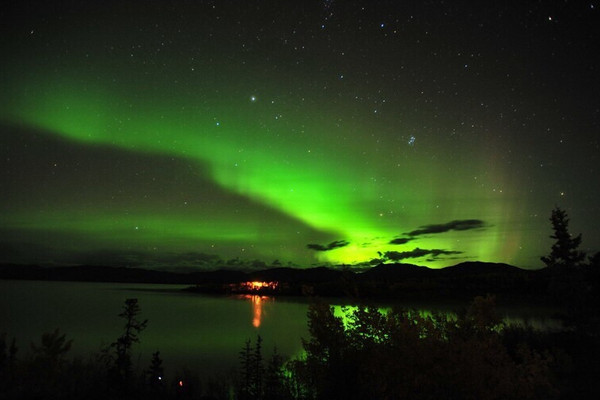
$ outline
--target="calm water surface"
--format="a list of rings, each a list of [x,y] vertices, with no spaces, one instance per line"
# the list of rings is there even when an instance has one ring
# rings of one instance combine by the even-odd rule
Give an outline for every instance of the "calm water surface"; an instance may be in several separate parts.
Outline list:
[[[232,367],[237,366],[238,354],[247,339],[254,340],[259,333],[264,341],[264,349],[268,353],[276,346],[280,354],[297,355],[301,349],[300,337],[307,336],[306,320],[307,303],[267,299],[206,296],[176,292],[187,286],[165,285],[64,282],[22,281],[0,281],[0,332],[6,332],[9,338],[16,337],[20,356],[29,349],[29,343],[34,341],[38,344],[41,334],[58,328],[70,338],[74,339],[71,354],[87,356],[99,350],[102,346],[115,340],[122,333],[123,321],[118,316],[126,298],[138,298],[141,309],[141,318],[148,319],[148,327],[140,334],[140,343],[135,345],[134,353],[141,355],[139,362],[142,367],[146,366],[153,351],[159,350],[166,366],[177,369],[185,366],[200,372],[226,372]]]
[[[238,354],[247,339],[255,340],[257,335],[261,335],[267,355],[276,346],[280,355],[293,356],[301,353],[301,337],[307,337],[307,303],[300,299],[277,298],[210,296],[177,292],[187,286],[171,285],[28,281],[0,281],[0,333],[6,332],[9,338],[16,337],[20,358],[25,356],[32,341],[38,343],[41,334],[58,328],[70,338],[74,340],[71,355],[88,356],[116,339],[122,333],[123,321],[118,317],[125,298],[138,298],[141,309],[141,318],[149,320],[147,328],[140,335],[140,343],[134,346],[134,354],[139,355],[135,360],[141,368],[146,367],[153,352],[159,349],[168,372],[187,367],[202,374],[227,373],[238,365]],[[551,319],[549,310],[522,309],[498,310],[511,323],[529,322],[542,329],[557,328],[557,321]],[[431,304],[425,305],[412,304],[408,306],[424,310],[450,311],[452,306]],[[336,312],[341,312],[338,304]]]

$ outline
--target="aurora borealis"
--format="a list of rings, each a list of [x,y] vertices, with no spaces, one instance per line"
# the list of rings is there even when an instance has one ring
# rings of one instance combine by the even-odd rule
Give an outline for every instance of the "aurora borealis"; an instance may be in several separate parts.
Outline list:
[[[0,204],[0,262],[201,267],[290,263],[304,267],[324,263],[367,264],[382,258],[439,268],[466,260],[504,262],[528,268],[541,267],[540,257],[550,249],[550,210],[558,204],[569,212],[572,232],[583,234],[583,251],[599,251],[598,167],[600,159],[599,11],[596,2],[521,2],[515,5],[476,2],[412,1],[250,1],[97,2],[16,2],[2,11],[2,74],[0,78],[0,181],[3,195]]]

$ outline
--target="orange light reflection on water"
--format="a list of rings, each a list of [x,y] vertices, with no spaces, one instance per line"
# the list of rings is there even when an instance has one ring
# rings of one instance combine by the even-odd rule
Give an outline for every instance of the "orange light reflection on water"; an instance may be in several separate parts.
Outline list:
[[[272,300],[270,297],[266,296],[255,295],[251,295],[247,294],[242,297],[251,301],[253,308],[253,314],[252,325],[256,328],[260,327],[262,320],[262,309],[264,302]]]
[[[261,323],[262,307],[262,301],[261,296],[254,295],[256,296],[252,296],[253,310],[253,326],[257,328],[259,327]]]

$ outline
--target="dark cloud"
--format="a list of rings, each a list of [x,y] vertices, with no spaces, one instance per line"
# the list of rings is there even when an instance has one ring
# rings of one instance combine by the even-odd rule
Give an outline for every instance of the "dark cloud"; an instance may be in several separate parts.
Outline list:
[[[438,249],[424,249],[416,248],[410,251],[401,252],[395,251],[388,251],[382,254],[385,258],[391,261],[397,261],[405,259],[416,258],[420,258],[426,256],[431,256],[436,258],[442,255],[451,255],[462,254],[462,251],[454,251]]]
[[[414,239],[412,238],[396,238],[389,241],[389,244],[399,245],[408,243],[410,241]]]
[[[425,225],[420,227],[417,229],[405,234],[413,237],[426,234],[435,234],[442,233],[454,230],[455,231],[461,231],[484,228],[487,226],[484,221],[476,219],[470,219],[466,220],[456,220],[443,224],[439,224]]]
[[[444,261],[453,260],[458,260],[462,261],[475,259],[473,257],[469,257],[461,255],[460,256],[448,257],[443,257]],[[440,260],[440,258],[438,257],[432,257],[425,260],[428,262],[435,262]],[[460,252],[461,254],[463,253],[461,252]]]
[[[317,251],[328,251],[347,246],[349,242],[345,240],[339,240],[330,243],[327,245],[313,244],[309,244],[308,243],[307,248]]]
[[[131,266],[147,268],[168,267],[207,267],[216,268],[226,266],[226,262],[217,255],[198,252],[190,252],[182,253],[168,252],[156,254],[139,251],[101,250],[95,251],[83,252],[73,258],[76,264],[90,265]]]

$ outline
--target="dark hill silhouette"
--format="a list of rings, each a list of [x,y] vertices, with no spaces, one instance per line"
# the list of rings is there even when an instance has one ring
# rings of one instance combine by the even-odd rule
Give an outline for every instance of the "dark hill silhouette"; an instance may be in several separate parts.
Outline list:
[[[249,280],[273,281],[294,282],[309,282],[311,283],[337,281],[341,276],[342,272],[340,271],[324,267],[320,267],[304,269],[299,269],[283,267],[279,267],[255,272],[248,274]]]
[[[446,274],[459,275],[457,274],[468,275],[500,274],[515,274],[527,272],[527,271],[520,268],[503,263],[477,262],[464,262],[456,265],[447,267],[439,270],[441,273]]]
[[[409,278],[423,277],[436,271],[427,267],[423,267],[411,264],[379,264],[379,265],[371,268],[358,275],[358,279],[362,281],[378,281],[383,282],[387,281],[392,282]]]
[[[236,270],[232,270],[220,269],[221,270],[207,271],[198,271],[181,275],[186,276],[188,283],[217,283],[221,284],[230,283],[240,282],[248,280],[248,276],[245,272]]]
[[[464,262],[459,264],[440,269],[433,269],[426,267],[409,264],[380,264],[377,266],[369,269],[358,275],[358,279],[362,281],[393,282],[409,279],[420,278],[449,277],[455,278],[475,275],[479,276],[490,275],[506,275],[524,273],[530,272],[514,266],[501,263],[477,262]]]
[[[0,279],[18,279],[35,280],[173,284],[194,285],[189,290],[193,292],[220,294],[230,292],[233,284],[249,281],[276,281],[280,284],[275,292],[280,295],[355,296],[367,298],[450,297],[470,297],[488,293],[505,294],[513,297],[526,296],[546,296],[548,285],[548,274],[543,270],[524,270],[507,264],[478,262],[466,262],[442,269],[432,269],[411,264],[381,264],[368,270],[354,273],[349,268],[341,269],[321,267],[304,269],[281,267],[249,272],[229,269],[183,273],[135,268],[96,266],[47,267],[19,265],[0,265]]]
[[[0,278],[9,279],[45,280],[58,281],[81,281],[100,282],[149,283],[180,283],[182,284],[193,283],[188,276],[174,273],[156,270],[148,270],[135,268],[96,266],[87,265],[81,266],[45,267],[30,265],[4,265],[0,267]]]
[[[237,270],[223,269],[211,271],[198,271],[185,273],[137,268],[98,266],[87,265],[79,266],[45,267],[34,265],[20,265],[9,264],[0,266],[0,279],[9,279],[57,280],[74,281],[161,283],[185,284],[208,283],[231,283],[256,280],[294,282],[336,282],[351,271],[320,267],[304,269],[284,267],[273,268],[249,272]],[[462,276],[469,276],[527,274],[533,272],[503,263],[474,262],[466,262],[441,269],[436,269],[410,264],[381,264],[359,273],[354,273],[356,281],[394,282],[412,278],[429,278],[440,276],[455,278]]]

